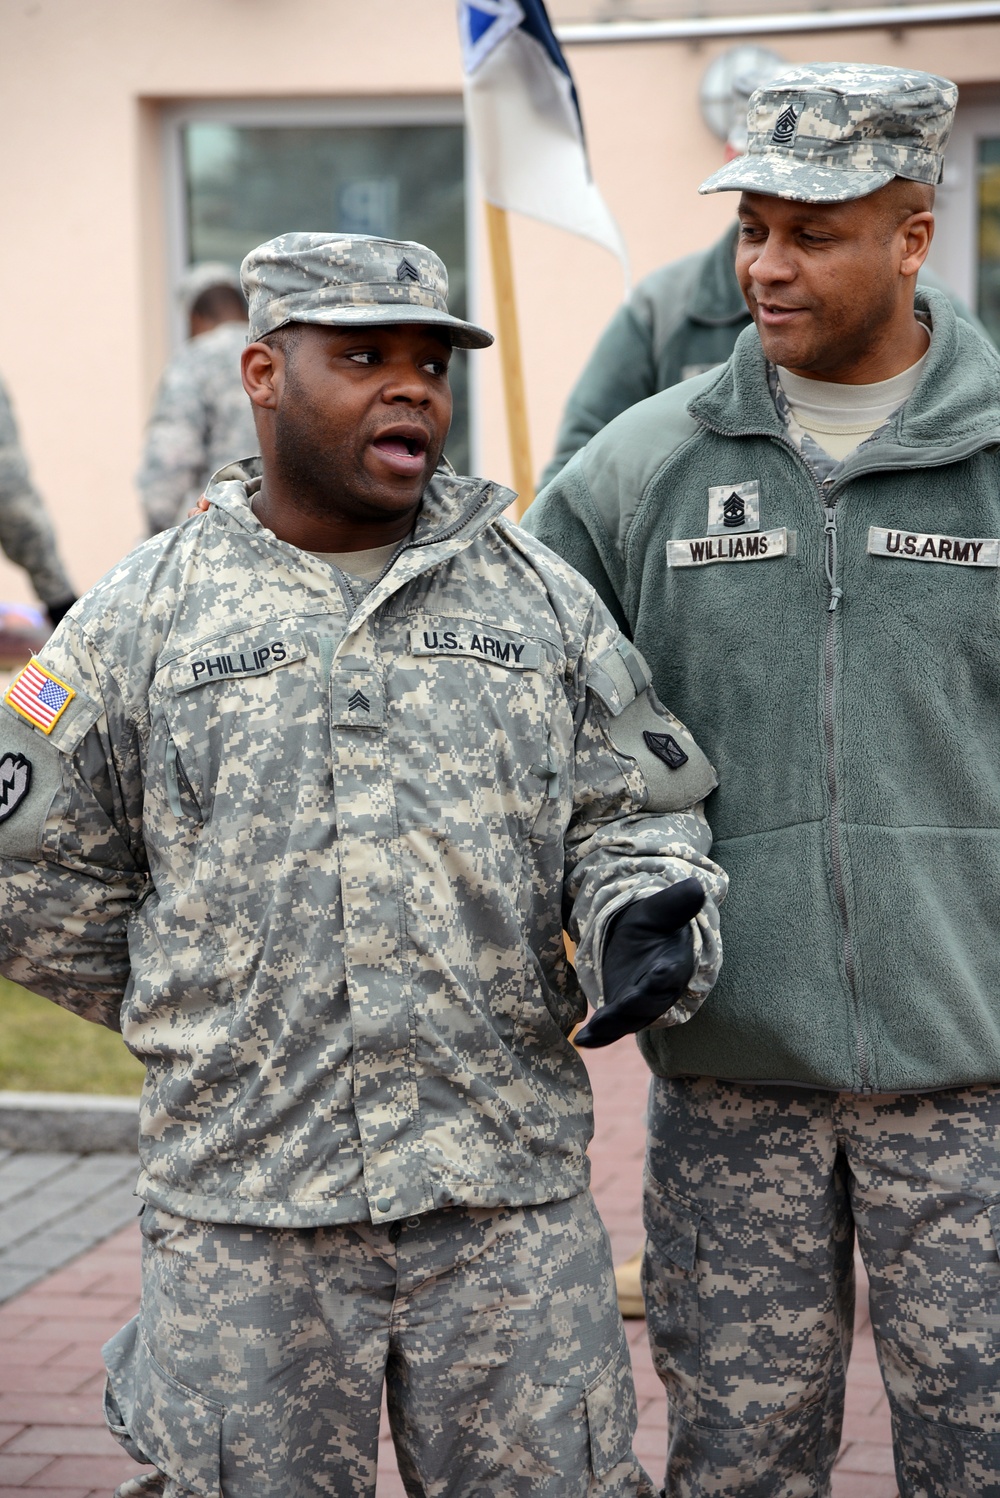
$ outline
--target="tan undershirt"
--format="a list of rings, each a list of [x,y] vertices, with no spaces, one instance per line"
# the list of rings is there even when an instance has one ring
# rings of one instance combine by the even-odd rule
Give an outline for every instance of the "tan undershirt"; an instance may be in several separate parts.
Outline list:
[[[373,584],[381,574],[401,543],[397,541],[386,546],[372,549],[338,553],[318,552],[310,552],[317,558],[333,565],[349,576]]]
[[[843,461],[867,438],[871,436],[910,396],[920,379],[926,354],[914,364],[889,380],[862,385],[835,383],[804,378],[778,366],[778,378],[797,423],[835,460]]]

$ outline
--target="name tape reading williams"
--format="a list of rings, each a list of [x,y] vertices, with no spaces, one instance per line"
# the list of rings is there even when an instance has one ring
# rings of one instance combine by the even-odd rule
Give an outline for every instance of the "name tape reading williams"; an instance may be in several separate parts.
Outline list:
[[[925,533],[909,533],[887,528],[873,526],[869,528],[867,550],[870,555],[894,557],[916,561],[948,563],[954,565],[997,568],[1000,564],[1000,538],[965,538]]]
[[[667,565],[672,568],[705,566],[714,563],[755,561],[795,555],[796,532],[781,528],[745,534],[741,533],[726,536],[716,535],[666,542]]]
[[[537,670],[541,664],[541,648],[539,644],[511,636],[502,636],[479,629],[433,627],[423,628],[412,628],[410,636],[411,653],[420,656],[443,654],[470,656],[514,669]]]

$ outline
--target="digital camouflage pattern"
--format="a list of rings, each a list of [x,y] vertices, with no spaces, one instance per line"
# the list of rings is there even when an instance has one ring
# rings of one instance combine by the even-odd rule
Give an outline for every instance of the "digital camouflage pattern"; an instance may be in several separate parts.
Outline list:
[[[455,347],[485,348],[494,342],[491,333],[452,315],[447,308],[448,274],[440,258],[420,243],[365,236],[302,231],[283,234],[252,250],[243,261],[240,276],[249,307],[251,339],[258,339],[291,321],[333,326],[416,323],[442,327]]]
[[[38,597],[46,604],[62,603],[74,597],[74,590],[60,559],[53,530],[40,496],[32,484],[7,391],[0,382],[0,547],[9,560],[25,570]]]
[[[930,184],[941,182],[944,156],[958,98],[958,88],[948,80],[925,72],[874,65],[830,63],[792,68],[756,91],[749,102],[747,153],[723,166],[700,186],[700,193],[742,189],[811,202],[839,202],[865,196],[888,184],[896,176]]]
[[[172,358],[161,379],[147,429],[141,465],[136,482],[151,535],[181,522],[201,496],[213,474],[224,465],[259,451],[251,406],[242,383],[239,360],[247,341],[247,324],[232,320],[192,339]]]
[[[609,1244],[588,1192],[569,1200],[534,1208],[446,1209],[386,1226],[365,1225],[271,1231],[188,1221],[148,1206],[143,1213],[143,1293],[140,1315],[107,1345],[109,1424],[132,1456],[152,1461],[166,1476],[165,1498],[224,1492],[228,1498],[370,1498],[374,1492],[383,1383],[405,1488],[421,1498],[654,1498],[654,1488],[630,1452],[637,1412],[628,1351],[616,1306]]]
[[[994,1087],[877,1096],[745,1085],[702,1078],[653,1081],[645,1213],[648,1237],[644,1273],[648,1328],[656,1367],[666,1386],[671,1414],[666,1498],[826,1498],[840,1441],[846,1367],[854,1331],[854,1229],[871,1284],[871,1320],[891,1408],[900,1498],[996,1498],[1000,1491],[1000,1408],[997,1403],[1000,1200],[1000,1091]]]
[[[47,737],[7,705],[0,707],[0,757],[22,755],[32,766],[31,790],[0,819],[0,968],[13,979],[88,1018],[116,1026],[148,1069],[141,1113],[140,1196],[184,1217],[286,1227],[399,1219],[456,1204],[490,1207],[560,1200],[585,1188],[591,1116],[586,1070],[566,1035],[602,992],[600,957],[607,921],[627,902],[696,872],[711,897],[696,924],[696,974],[672,1018],[687,1020],[712,986],[720,962],[715,905],[726,879],[707,856],[711,837],[699,804],[716,778],[693,741],[647,690],[648,670],[585,582],[502,516],[509,492],[440,471],[427,492],[413,538],[368,591],[263,528],[249,507],[260,473],[259,462],[218,475],[209,513],[138,547],[86,597],[45,648],[40,664],[76,692]],[[673,734],[689,759],[675,772],[645,747],[644,731]],[[575,974],[563,953],[563,919],[577,945]]]

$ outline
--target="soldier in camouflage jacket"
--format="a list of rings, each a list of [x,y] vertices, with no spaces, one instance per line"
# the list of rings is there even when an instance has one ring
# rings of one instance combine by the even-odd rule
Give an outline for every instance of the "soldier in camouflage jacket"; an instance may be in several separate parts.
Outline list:
[[[605,990],[601,961],[607,930],[624,907],[695,873],[710,897],[725,893],[700,805],[716,779],[694,742],[651,693],[647,667],[581,578],[502,515],[511,494],[438,465],[429,481],[402,438],[389,436],[373,466],[417,487],[414,527],[366,568],[370,552],[320,553],[276,535],[268,456],[217,475],[208,513],[139,547],[77,606],[40,658],[16,682],[1,713],[3,972],[90,1019],[118,1027],[148,1070],[141,1111],[144,1284],[141,1316],[108,1346],[110,1424],[130,1452],[156,1466],[156,1493],[372,1494],[383,1375],[402,1463],[417,1493],[652,1495],[630,1449],[635,1407],[604,1237],[587,1193],[591,1104],[585,1070],[567,1035]],[[481,347],[489,337],[447,315],[443,266],[419,245],[289,234],[247,258],[257,338],[292,322],[318,338],[366,323],[358,364],[367,379],[388,331],[408,350],[415,331]],[[692,924],[695,970],[662,1022],[684,1022],[709,992],[721,960],[713,897]],[[422,418],[419,399],[395,393],[384,411]],[[563,924],[577,943],[575,972],[563,952]],[[441,381],[434,363],[409,380]]]

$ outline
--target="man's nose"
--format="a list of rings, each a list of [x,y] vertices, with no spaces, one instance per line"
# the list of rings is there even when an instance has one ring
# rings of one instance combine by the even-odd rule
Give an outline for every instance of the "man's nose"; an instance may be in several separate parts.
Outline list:
[[[428,384],[421,370],[411,367],[398,368],[391,370],[383,390],[383,398],[388,401],[422,404],[429,399]]]
[[[787,245],[779,238],[770,234],[761,247],[759,253],[753,261],[750,267],[751,278],[760,284],[772,284],[776,282],[786,282],[794,278],[795,267]]]

